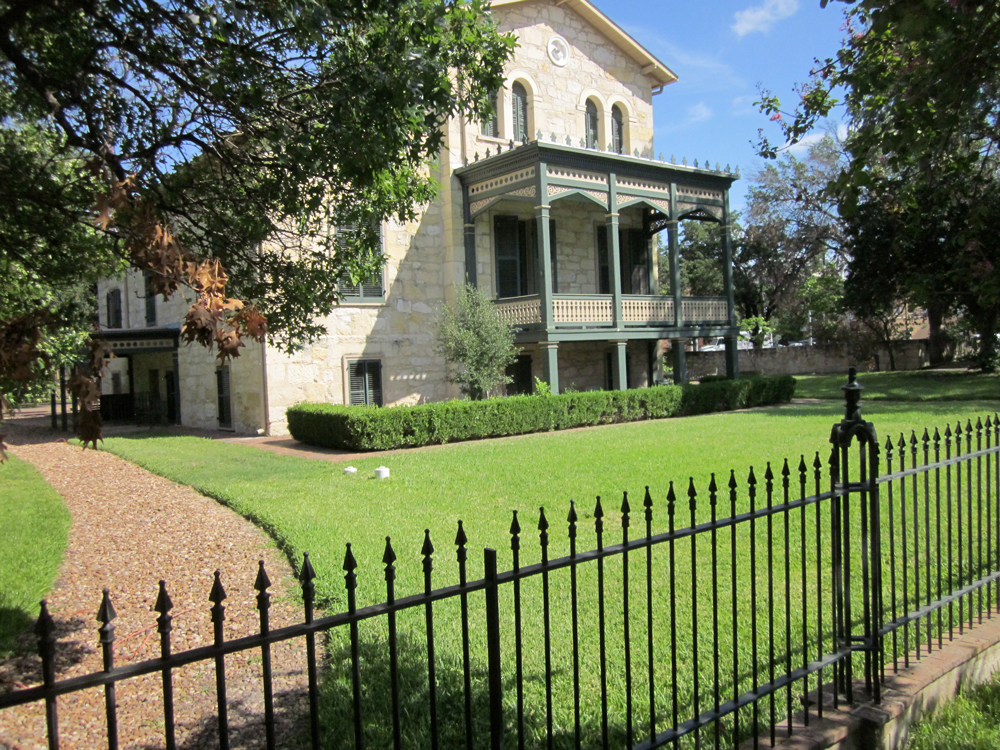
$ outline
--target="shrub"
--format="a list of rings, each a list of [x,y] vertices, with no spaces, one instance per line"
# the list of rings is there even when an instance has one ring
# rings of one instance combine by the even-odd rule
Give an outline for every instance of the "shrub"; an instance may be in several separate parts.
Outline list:
[[[790,375],[718,381],[698,385],[666,386],[620,391],[598,391],[545,396],[516,396],[475,401],[452,401],[405,407],[346,406],[329,404],[298,404],[287,410],[289,430],[295,439],[315,446],[360,451],[383,450],[606,424],[698,414],[775,404],[790,401],[794,392],[794,380]]]

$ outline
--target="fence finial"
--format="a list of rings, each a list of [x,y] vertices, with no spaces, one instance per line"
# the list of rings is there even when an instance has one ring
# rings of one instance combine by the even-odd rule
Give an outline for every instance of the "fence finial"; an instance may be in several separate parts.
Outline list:
[[[623,516],[623,522],[628,515],[631,511],[630,505],[628,501],[628,495],[627,491],[623,491],[623,498],[621,506],[620,511]]]
[[[512,521],[509,528],[509,534],[513,536],[518,536],[521,532],[521,528],[518,519],[517,515],[518,511],[514,509]]]
[[[103,624],[99,630],[101,633],[108,632],[113,632],[114,626],[110,622],[115,619],[117,615],[110,597],[109,589],[106,586],[103,590],[102,601],[96,619]]]
[[[856,367],[849,367],[848,378],[848,383],[841,388],[844,393],[845,399],[845,422],[862,422],[860,407],[861,392],[864,388],[861,384],[857,382],[857,374]]]
[[[466,532],[465,534],[463,523],[459,518],[458,523],[458,528],[454,544],[459,547],[463,547],[468,543]]]
[[[171,619],[168,613],[172,608],[173,604],[167,591],[165,581],[160,579],[157,599],[154,605],[154,611],[158,612],[162,618],[166,618],[167,623]]]
[[[391,537],[387,536],[382,561],[386,567],[392,566],[396,559],[396,555],[391,544]]]

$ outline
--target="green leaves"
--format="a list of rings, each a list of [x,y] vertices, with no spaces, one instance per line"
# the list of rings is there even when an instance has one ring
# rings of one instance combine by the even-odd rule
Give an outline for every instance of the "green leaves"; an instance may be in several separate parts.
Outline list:
[[[55,0],[0,6],[0,140],[17,143],[20,129],[29,124],[45,132],[54,153],[73,153],[96,169],[89,184],[55,173],[50,210],[69,216],[83,234],[95,234],[88,215],[105,185],[131,176],[136,196],[194,256],[219,258],[230,273],[233,293],[258,306],[270,319],[271,341],[291,350],[319,331],[310,321],[330,310],[339,273],[373,267],[380,259],[377,234],[362,234],[353,246],[327,254],[329,227],[348,223],[368,225],[413,217],[413,206],[431,199],[434,188],[426,166],[441,152],[443,121],[459,111],[478,118],[488,105],[485,93],[498,87],[514,39],[498,34],[484,2],[454,3],[444,0],[301,0],[238,5],[212,1],[197,6],[174,0],[138,4],[99,0],[76,14]],[[29,249],[36,241],[60,253],[43,222],[32,222],[37,229],[22,234]],[[115,216],[115,237],[126,240],[136,231],[124,216]],[[8,206],[19,205],[28,188],[14,181],[8,185]],[[0,151],[0,172],[18,172],[17,161]],[[65,278],[54,265],[49,280]]]

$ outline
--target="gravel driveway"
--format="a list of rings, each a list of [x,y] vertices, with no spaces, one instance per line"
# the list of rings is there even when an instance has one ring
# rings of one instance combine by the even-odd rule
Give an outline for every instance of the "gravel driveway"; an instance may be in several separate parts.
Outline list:
[[[116,666],[159,656],[154,607],[159,579],[165,579],[173,604],[173,651],[212,643],[209,594],[215,569],[220,569],[227,594],[225,632],[227,640],[259,632],[253,584],[261,558],[274,583],[270,620],[273,628],[303,621],[301,606],[290,565],[261,530],[216,502],[109,454],[68,445],[45,428],[45,418],[5,421],[8,444],[16,456],[32,463],[62,496],[73,518],[65,559],[48,602],[58,626],[57,679],[101,670],[96,616],[104,587],[109,587],[116,611]],[[215,675],[213,662],[200,662],[173,672],[178,746],[185,748],[218,747],[215,718]],[[263,695],[259,652],[227,656],[226,669],[232,747],[264,747]],[[301,746],[303,717],[307,709],[304,644],[293,640],[272,646],[277,732],[281,747]],[[158,674],[118,683],[119,735],[122,748],[163,748],[162,696]],[[97,688],[58,699],[61,748],[106,748],[103,691]],[[0,711],[0,747],[13,748],[47,748],[42,703]],[[31,653],[0,663],[0,692],[40,682],[40,660]]]

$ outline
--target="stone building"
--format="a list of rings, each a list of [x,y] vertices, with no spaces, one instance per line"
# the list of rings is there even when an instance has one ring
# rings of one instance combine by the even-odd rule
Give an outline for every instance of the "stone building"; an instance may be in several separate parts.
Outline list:
[[[666,342],[723,335],[734,347],[737,334],[729,262],[725,270],[728,297],[684,298],[677,261],[671,263],[668,288],[660,288],[654,235],[667,230],[671,257],[677,260],[677,223],[688,218],[728,223],[728,190],[736,176],[717,168],[671,164],[654,153],[652,102],[677,76],[586,0],[493,0],[492,11],[502,31],[514,31],[518,42],[491,122],[473,122],[459,116],[447,123],[446,144],[435,166],[441,193],[410,224],[387,223],[382,229],[385,264],[381,277],[344,291],[344,298],[326,319],[327,334],[294,356],[263,345],[250,344],[236,360],[220,368],[212,352],[197,346],[178,346],[179,328],[189,301],[178,295],[167,301],[147,295],[141,271],[100,284],[101,326],[116,353],[102,382],[107,416],[146,416],[198,427],[273,434],[286,433],[285,409],[296,402],[411,404],[457,397],[442,358],[434,354],[437,313],[468,281],[490,292],[502,317],[515,325],[519,353],[511,391],[529,392],[537,376],[553,389],[641,388],[659,381]],[[684,377],[684,346],[673,345],[674,372]],[[736,375],[736,356],[728,357],[729,372]]]

